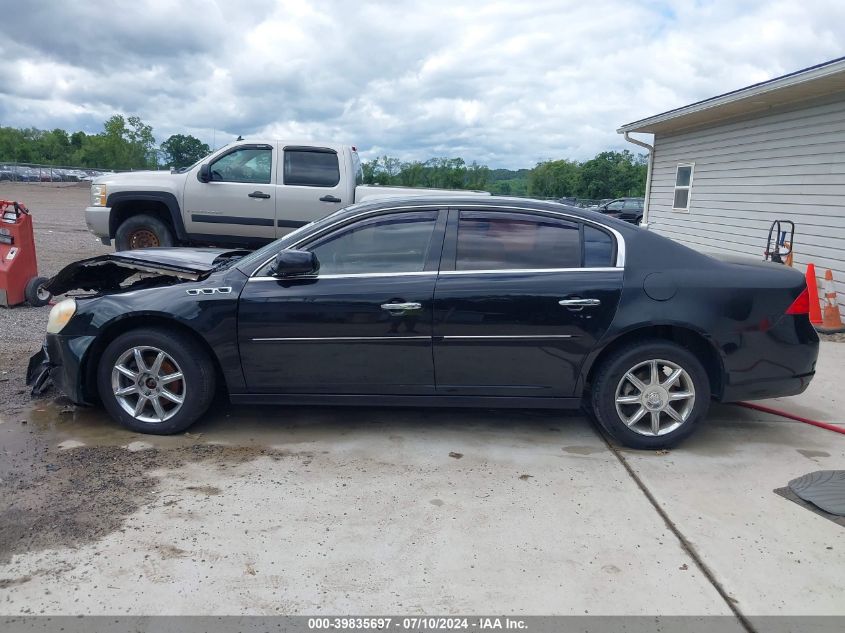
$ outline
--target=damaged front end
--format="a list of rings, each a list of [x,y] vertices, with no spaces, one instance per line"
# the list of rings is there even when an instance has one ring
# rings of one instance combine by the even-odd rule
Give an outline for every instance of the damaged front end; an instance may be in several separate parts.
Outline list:
[[[78,261],[66,267],[44,285],[55,296],[71,293],[52,307],[46,329],[46,339],[42,348],[29,359],[26,380],[34,397],[43,394],[52,384],[75,403],[88,404],[92,397],[85,386],[91,382],[85,378],[83,363],[89,348],[100,334],[99,328],[111,319],[119,319],[131,312],[142,313],[178,314],[179,309],[195,312],[197,303],[194,298],[181,305],[179,299],[190,295],[174,289],[176,294],[167,287],[185,283],[203,282],[214,273],[228,268],[250,251],[207,248],[155,248],[120,252]],[[132,291],[151,288],[151,292],[128,294]]]
[[[49,358],[46,344],[39,351],[30,358],[27,369],[26,378],[26,384],[31,387],[31,395],[34,397],[42,395],[52,384],[50,373],[52,366]]]
[[[43,287],[55,296],[60,295],[72,290],[79,290],[106,293],[122,291],[140,286],[146,286],[184,281],[197,281],[246,255],[249,251],[212,248],[152,248],[118,252],[78,261],[65,267]]]

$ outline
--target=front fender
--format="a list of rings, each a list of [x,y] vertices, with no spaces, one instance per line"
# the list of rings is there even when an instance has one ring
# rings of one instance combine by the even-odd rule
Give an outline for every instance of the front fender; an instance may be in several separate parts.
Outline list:
[[[202,343],[216,363],[230,391],[244,391],[245,385],[237,344],[237,302],[244,282],[240,273],[235,270],[222,278],[216,275],[202,282],[184,282],[166,286],[78,300],[78,312],[62,332],[63,336],[94,336],[94,342],[86,351],[82,359],[82,364],[87,383],[95,371],[96,360],[109,343],[122,333],[134,327],[159,327],[178,330],[194,336]],[[230,293],[188,294],[189,289],[229,286],[233,289]]]
[[[162,203],[167,208],[177,238],[182,241],[187,240],[187,234],[182,216],[178,199],[174,193],[162,191],[140,191],[135,190],[109,193],[106,206],[112,209],[109,220],[109,237],[114,239],[118,226],[118,214],[114,213],[114,208],[128,202],[143,201]]]

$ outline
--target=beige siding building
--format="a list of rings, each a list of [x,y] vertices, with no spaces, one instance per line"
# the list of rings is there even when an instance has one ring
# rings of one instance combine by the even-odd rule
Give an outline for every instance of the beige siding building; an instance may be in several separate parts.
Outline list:
[[[769,227],[774,219],[791,219],[795,224],[794,265],[804,272],[807,262],[814,262],[819,278],[830,268],[833,272],[841,312],[845,313],[845,57],[623,126],[618,131],[626,135],[637,132],[654,134],[653,148],[649,154],[649,170],[643,224],[654,231],[701,251],[733,254],[762,259]]]

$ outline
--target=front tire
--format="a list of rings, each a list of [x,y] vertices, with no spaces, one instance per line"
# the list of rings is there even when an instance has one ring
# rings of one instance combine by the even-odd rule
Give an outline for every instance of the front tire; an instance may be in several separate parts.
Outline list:
[[[213,363],[204,349],[190,337],[174,335],[164,330],[145,328],[129,331],[119,336],[107,346],[100,359],[97,375],[97,386],[102,403],[110,415],[122,425],[136,432],[163,435],[178,433],[186,429],[207,411],[214,394],[215,378]]]
[[[626,446],[638,449],[663,449],[676,445],[691,434],[708,412],[710,399],[710,383],[704,367],[692,353],[677,344],[660,340],[647,340],[622,348],[600,365],[593,383],[591,395],[591,408],[597,422],[613,439]]]
[[[160,247],[169,247],[175,244],[173,233],[168,225],[156,217],[145,214],[138,214],[129,217],[121,223],[115,234],[115,247],[117,251],[132,250],[141,248]]]

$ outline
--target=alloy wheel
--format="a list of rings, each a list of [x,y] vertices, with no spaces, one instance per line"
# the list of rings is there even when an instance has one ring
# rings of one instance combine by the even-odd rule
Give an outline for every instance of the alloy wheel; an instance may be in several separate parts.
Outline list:
[[[649,436],[659,436],[673,432],[686,422],[692,413],[695,403],[695,391],[692,377],[679,365],[670,361],[659,359],[651,359],[637,364],[624,374],[617,385],[615,396],[616,411],[624,424],[631,430],[639,434]]]
[[[162,350],[151,346],[137,346],[129,349],[120,355],[113,368],[111,378],[112,391],[119,405],[128,413],[137,420],[150,423],[158,423],[166,421],[178,413],[185,401],[186,385],[182,371],[177,362],[168,354]]]

